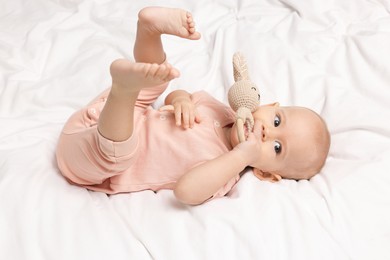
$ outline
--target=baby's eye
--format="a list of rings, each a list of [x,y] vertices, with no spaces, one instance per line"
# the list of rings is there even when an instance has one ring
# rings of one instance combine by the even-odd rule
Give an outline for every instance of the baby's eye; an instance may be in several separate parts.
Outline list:
[[[281,152],[282,148],[281,144],[277,141],[275,141],[274,144],[274,149],[276,154],[279,154]]]
[[[277,127],[280,125],[280,121],[281,121],[279,116],[277,114],[274,118],[274,126]]]

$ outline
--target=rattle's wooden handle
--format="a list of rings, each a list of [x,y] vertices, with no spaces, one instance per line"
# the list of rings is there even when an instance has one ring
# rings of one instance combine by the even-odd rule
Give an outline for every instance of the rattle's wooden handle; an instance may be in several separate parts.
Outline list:
[[[244,120],[243,122],[242,118],[237,118],[236,123],[238,138],[240,143],[245,141],[246,139],[245,140],[244,124]]]
[[[252,131],[254,123],[253,114],[252,116],[251,110],[250,110],[246,107],[240,107],[236,112],[236,122],[238,138],[240,142],[242,142],[246,141],[244,126],[245,123],[248,131]]]

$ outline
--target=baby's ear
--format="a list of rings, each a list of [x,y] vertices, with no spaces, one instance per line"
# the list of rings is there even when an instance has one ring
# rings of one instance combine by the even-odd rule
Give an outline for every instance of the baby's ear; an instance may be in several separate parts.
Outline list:
[[[274,173],[264,172],[256,168],[253,168],[254,175],[259,179],[261,180],[273,182],[277,182],[281,180],[283,178],[278,174]]]

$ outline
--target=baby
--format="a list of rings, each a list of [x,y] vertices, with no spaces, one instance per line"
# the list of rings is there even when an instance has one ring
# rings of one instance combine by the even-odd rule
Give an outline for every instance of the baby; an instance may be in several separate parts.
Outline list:
[[[299,107],[282,107],[277,104],[260,106],[253,114],[255,122],[253,131],[247,134],[247,140],[239,144],[233,110],[202,91],[191,94],[183,90],[172,91],[166,98],[164,106],[157,111],[150,106],[167,87],[169,81],[180,76],[179,71],[167,62],[161,39],[161,34],[168,34],[192,40],[198,40],[201,36],[195,29],[192,15],[184,10],[158,7],[149,7],[140,11],[134,53],[135,62],[123,59],[114,61],[110,68],[112,86],[101,94],[86,107],[72,115],[64,127],[57,148],[57,159],[60,170],[70,183],[110,194],[148,190],[172,189],[178,201],[188,204],[200,204],[212,198],[224,196],[240,178],[240,173],[248,166],[253,167],[255,176],[262,180],[277,181],[282,178],[295,179],[309,179],[319,171],[325,162],[329,150],[330,138],[326,125],[319,115],[308,109]]]

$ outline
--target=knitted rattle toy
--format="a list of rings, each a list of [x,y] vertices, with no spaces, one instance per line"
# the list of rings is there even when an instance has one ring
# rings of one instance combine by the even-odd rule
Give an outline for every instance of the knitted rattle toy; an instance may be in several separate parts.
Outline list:
[[[244,57],[241,52],[236,52],[233,56],[233,67],[234,77],[235,83],[231,87],[228,92],[228,102],[231,107],[236,113],[236,120],[237,132],[240,143],[246,140],[245,136],[244,125],[245,124],[249,133],[252,131],[254,124],[254,120],[252,114],[256,109],[260,103],[260,94],[255,84],[250,80],[247,66],[246,61]]]

